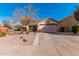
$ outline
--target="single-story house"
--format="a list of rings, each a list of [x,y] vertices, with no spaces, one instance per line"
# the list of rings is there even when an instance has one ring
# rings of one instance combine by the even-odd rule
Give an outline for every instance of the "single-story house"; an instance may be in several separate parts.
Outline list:
[[[71,16],[68,16],[60,20],[59,26],[59,30],[64,30],[66,32],[71,32],[72,30],[72,26],[79,24],[78,23],[75,18],[74,15],[69,15]]]
[[[39,31],[48,32],[57,32],[58,28],[58,26],[59,22],[55,20],[51,19],[53,18],[48,18],[44,20],[43,20],[38,23],[38,29]]]

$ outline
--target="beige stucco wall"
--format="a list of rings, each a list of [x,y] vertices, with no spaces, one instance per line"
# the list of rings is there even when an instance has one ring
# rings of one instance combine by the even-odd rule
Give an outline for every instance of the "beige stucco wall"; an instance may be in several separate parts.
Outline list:
[[[56,25],[46,25],[46,27],[42,30],[45,32],[57,32],[58,26]]]
[[[45,25],[41,25],[39,24],[37,28],[39,30],[43,29],[43,28],[47,26]]]
[[[41,24],[46,24],[45,20],[42,21],[38,23],[38,28],[36,29],[40,30],[42,29],[47,25],[43,25]]]
[[[61,20],[61,24],[60,22],[59,27],[65,27],[65,31],[72,31],[72,26],[77,24],[77,22],[74,17],[74,15],[72,15],[70,16],[65,18]]]

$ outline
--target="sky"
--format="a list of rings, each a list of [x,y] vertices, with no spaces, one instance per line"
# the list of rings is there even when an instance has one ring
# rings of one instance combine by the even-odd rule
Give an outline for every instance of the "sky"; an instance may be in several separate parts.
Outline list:
[[[30,3],[32,6],[33,7],[37,9],[36,15],[39,17],[39,20],[42,19],[49,17],[56,20],[59,20],[74,13],[75,10],[78,5],[79,7],[79,4],[77,3],[31,3],[33,4]],[[24,3],[0,3],[0,21],[1,21],[6,18],[12,17],[13,15],[14,10],[17,8],[24,8],[26,5],[26,7],[30,4]],[[28,14],[27,11],[27,9],[25,13],[27,15]]]

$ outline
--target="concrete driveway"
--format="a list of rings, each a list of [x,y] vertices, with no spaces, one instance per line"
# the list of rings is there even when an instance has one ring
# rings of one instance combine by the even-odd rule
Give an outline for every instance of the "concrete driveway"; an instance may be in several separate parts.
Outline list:
[[[56,34],[44,33],[40,33],[39,38],[39,45],[37,46],[39,46],[37,50],[35,55],[46,55],[51,56],[55,55],[58,56],[56,55],[65,56],[73,56],[71,55],[75,56],[79,55],[79,36],[77,35],[67,35],[63,34],[65,35]]]

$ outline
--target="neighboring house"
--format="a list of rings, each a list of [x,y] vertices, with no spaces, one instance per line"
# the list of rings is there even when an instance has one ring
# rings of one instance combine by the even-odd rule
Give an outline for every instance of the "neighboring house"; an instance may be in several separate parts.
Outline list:
[[[77,25],[78,24],[74,16],[75,15],[71,15],[69,16],[64,18],[60,20],[59,29],[60,30],[64,30],[66,32],[71,32],[72,30],[72,26]]]
[[[59,22],[50,18],[46,18],[48,19],[43,20],[38,23],[38,29],[39,31],[48,32],[57,32],[58,28],[58,26]]]

